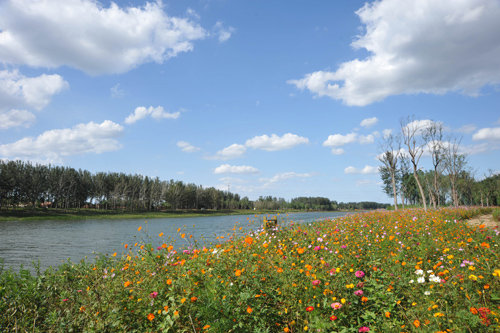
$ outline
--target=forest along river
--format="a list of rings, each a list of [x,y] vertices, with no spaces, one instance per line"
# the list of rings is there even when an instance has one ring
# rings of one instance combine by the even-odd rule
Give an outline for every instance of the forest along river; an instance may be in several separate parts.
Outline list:
[[[40,221],[22,221],[0,222],[0,256],[3,260],[5,269],[11,267],[17,272],[21,265],[34,272],[33,263],[40,262],[40,267],[42,272],[50,266],[54,267],[69,259],[73,262],[78,262],[86,257],[90,262],[99,254],[110,254],[117,252],[119,256],[125,251],[124,244],[132,245],[136,242],[143,243],[150,243],[156,247],[164,243],[170,244],[176,239],[175,248],[190,246],[188,241],[198,241],[197,248],[215,241],[217,236],[225,236],[233,231],[234,226],[238,231],[241,226],[244,231],[260,229],[265,215],[232,215],[188,218],[159,218],[147,220],[143,219],[103,220],[65,221],[50,220]],[[345,212],[310,212],[282,214],[278,216],[279,225],[286,225],[290,223],[304,223],[338,217],[350,214]],[[180,233],[185,233],[186,237],[182,240],[177,232],[178,228],[182,229]],[[163,239],[159,237],[159,233],[164,233]],[[189,240],[189,235],[193,235],[193,239]],[[142,230],[138,231],[140,225]]]

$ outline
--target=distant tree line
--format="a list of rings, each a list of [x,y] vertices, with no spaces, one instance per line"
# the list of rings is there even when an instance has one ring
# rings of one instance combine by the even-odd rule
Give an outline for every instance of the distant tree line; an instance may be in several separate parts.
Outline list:
[[[449,137],[444,139],[442,123],[433,122],[420,122],[409,118],[401,122],[401,133],[397,135],[386,135],[381,145],[381,154],[378,159],[383,163],[379,170],[383,185],[383,189],[386,194],[394,199],[394,208],[398,210],[398,197],[399,203],[403,208],[408,204],[437,208],[444,205],[479,205],[483,206],[500,205],[500,175],[490,171],[488,176],[481,180],[476,180],[467,163],[467,155],[460,148],[460,139]],[[425,153],[431,157],[432,169],[424,170],[419,166],[421,157]]]
[[[69,167],[37,164],[21,161],[0,161],[0,207],[23,207],[80,208],[93,208],[111,210],[151,211],[160,210],[193,210],[208,209],[212,210],[241,209],[277,210],[282,209],[313,210],[342,210],[383,208],[388,205],[373,202],[349,203],[338,203],[327,198],[315,197],[301,197],[293,199],[289,202],[284,199],[267,196],[254,201],[227,191],[222,191],[212,187],[205,188],[195,184],[172,180],[166,181],[146,176],[112,172],[104,172],[92,173],[88,171]]]
[[[348,202],[348,203],[333,201],[324,197],[302,197],[294,198],[289,202],[282,198],[278,198],[270,196],[263,197],[261,196],[258,200],[254,202],[254,205],[257,209],[268,210],[289,209],[296,210],[329,211],[344,210],[361,210],[376,209],[389,208],[389,204],[373,202]]]

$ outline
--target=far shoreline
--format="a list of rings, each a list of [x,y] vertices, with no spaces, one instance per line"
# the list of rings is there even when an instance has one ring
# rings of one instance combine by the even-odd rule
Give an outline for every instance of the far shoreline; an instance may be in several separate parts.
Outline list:
[[[185,218],[215,216],[240,215],[254,215],[299,213],[322,212],[326,213],[339,212],[359,212],[367,210],[330,210],[326,211],[316,210],[251,210],[237,209],[215,210],[193,210],[139,211],[108,210],[88,209],[63,209],[51,208],[47,209],[39,208],[10,208],[8,209],[0,209],[0,222],[6,222],[17,221],[21,222],[26,221],[59,220],[69,220],[80,221],[100,219],[145,219],[168,218]]]

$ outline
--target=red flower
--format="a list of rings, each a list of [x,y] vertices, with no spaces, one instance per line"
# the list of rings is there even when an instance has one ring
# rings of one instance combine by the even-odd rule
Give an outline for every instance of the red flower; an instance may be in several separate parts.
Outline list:
[[[311,306],[307,306],[309,307],[306,307],[306,311],[309,312],[313,311],[314,309],[315,308]]]
[[[333,315],[329,318],[331,321],[334,321],[338,319],[337,316]]]

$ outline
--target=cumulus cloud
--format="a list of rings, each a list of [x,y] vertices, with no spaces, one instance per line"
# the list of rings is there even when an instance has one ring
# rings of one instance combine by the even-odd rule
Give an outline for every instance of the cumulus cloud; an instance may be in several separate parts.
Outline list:
[[[36,137],[27,137],[12,143],[0,145],[0,156],[6,157],[25,158],[48,158],[53,161],[60,161],[62,157],[73,155],[89,153],[101,153],[118,150],[121,146],[117,139],[123,132],[123,127],[109,120],[106,120],[101,123],[90,122],[85,124],[79,124],[71,128],[49,130]]]
[[[140,7],[121,7],[112,1],[108,8],[93,0],[58,0],[44,1],[22,0],[8,0],[3,3],[0,13],[0,62],[11,64],[53,68],[63,66],[73,67],[92,75],[122,73],[148,62],[160,63],[183,52],[187,52],[193,50],[193,41],[206,37],[207,33],[200,25],[186,18],[168,16],[163,9],[161,1],[147,3]]]
[[[159,120],[160,119],[176,119],[180,117],[180,112],[169,113],[164,111],[163,107],[160,106],[156,107],[151,106],[148,108],[141,106],[135,109],[133,113],[128,116],[125,120],[125,124],[132,124],[139,120],[140,120],[148,116],[150,116],[155,119]]]
[[[413,132],[418,135],[422,135],[425,130],[435,123],[434,121],[427,119],[423,119],[425,120],[416,120],[412,121],[405,125],[405,131]]]
[[[7,129],[11,127],[23,126],[28,127],[34,122],[36,118],[34,114],[25,110],[19,110],[14,109],[3,112],[0,111],[0,129]]]
[[[246,148],[244,145],[238,144],[233,144],[229,146],[224,148],[225,149],[220,150],[213,156],[208,157],[208,159],[225,160],[227,160],[240,157],[246,152]]]
[[[280,137],[280,136],[273,134],[271,136],[265,135],[257,136],[253,138],[246,141],[245,146],[255,149],[260,149],[268,151],[276,151],[280,150],[289,149],[297,145],[301,144],[305,144],[309,142],[307,138],[299,136],[291,133],[287,133]]]
[[[365,28],[364,34],[360,35],[351,45],[356,49],[364,49],[369,53],[365,59],[355,59],[341,64],[335,72],[325,71],[317,71],[306,75],[301,79],[286,81],[302,90],[306,89],[318,96],[326,96],[352,106],[364,106],[393,95],[426,93],[431,94],[442,94],[453,91],[475,96],[483,86],[499,84],[500,80],[500,30],[500,3],[495,0],[438,0],[381,0],[366,4],[356,12]]]
[[[231,27],[225,27],[222,22],[218,21],[214,26],[214,32],[217,37],[219,42],[222,43],[228,40],[232,35],[235,31],[235,28]]]
[[[233,174],[254,174],[259,172],[259,170],[254,167],[250,166],[240,165],[242,166],[235,166],[227,164],[224,164],[219,166],[214,170],[214,174],[228,174],[226,173]]]
[[[475,133],[473,134],[472,139],[476,141],[479,140],[489,140],[491,141],[500,140],[500,127],[495,127],[497,128],[485,128],[481,129]]]
[[[189,143],[185,141],[178,141],[177,143],[177,147],[179,147],[182,151],[190,153],[195,152],[200,150],[200,148],[192,145]]]
[[[329,135],[327,139],[323,142],[323,146],[332,148],[332,153],[336,155],[344,154],[344,150],[340,147],[344,145],[356,142],[362,144],[368,144],[374,142],[374,134],[365,135],[361,135],[353,132],[345,135],[337,134]]]
[[[35,121],[35,115],[25,109],[41,110],[49,104],[53,95],[58,94],[69,86],[67,82],[60,76],[55,74],[51,75],[44,74],[39,76],[31,77],[27,77],[21,74],[16,70],[0,70],[0,120],[0,129],[5,129],[18,126],[28,126]]]
[[[378,118],[374,117],[370,118],[367,118],[362,120],[360,124],[360,126],[367,128],[374,126],[378,121]]]
[[[349,174],[374,174],[378,173],[378,167],[377,167],[366,165],[364,168],[360,169],[358,169],[352,166],[347,167],[344,169],[344,173]]]

